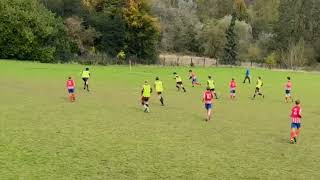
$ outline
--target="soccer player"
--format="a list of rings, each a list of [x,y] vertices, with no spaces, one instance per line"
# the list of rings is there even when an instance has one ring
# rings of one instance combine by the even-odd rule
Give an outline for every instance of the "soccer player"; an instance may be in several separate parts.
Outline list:
[[[214,94],[216,99],[218,99],[217,92],[216,94],[215,87],[215,83],[211,76],[208,76],[207,85],[207,86]]]
[[[205,102],[205,108],[207,111],[207,116],[206,121],[207,121],[211,120],[211,116],[213,105],[212,105],[214,97],[213,93],[212,92],[208,86],[206,90],[203,94],[203,96],[202,100],[204,104]]]
[[[192,79],[192,87],[194,87],[196,85],[202,85],[198,82],[197,78],[196,74],[194,74],[196,73],[191,70],[189,70],[189,75],[190,73],[189,79]]]
[[[72,103],[73,102],[76,100],[75,95],[75,81],[70,77],[69,77],[66,83],[67,91],[68,89],[69,99]]]
[[[159,81],[159,77],[156,77],[156,80],[154,84],[155,89],[157,94],[162,106],[164,106],[164,100],[162,94],[164,89],[163,87],[163,83],[160,79]]]
[[[232,79],[229,86],[230,88],[230,96],[231,100],[235,100],[236,94],[236,90],[237,84],[234,78],[232,78]]]
[[[249,68],[247,68],[245,74],[245,78],[243,82],[244,83],[246,83],[246,80],[248,80],[250,85],[251,81],[250,73],[251,75],[251,73]]]
[[[142,89],[141,93],[142,99],[141,98],[142,102],[141,102],[144,108],[144,112],[150,112],[149,105],[149,100],[151,96],[152,90],[151,86],[149,85],[148,81],[145,81],[145,82]]]
[[[82,78],[84,82],[84,90],[87,90],[89,93],[89,83],[90,73],[89,68],[85,68],[85,69],[82,73]]]
[[[176,80],[176,86],[178,90],[179,92],[181,88],[182,88],[185,93],[186,91],[186,90],[183,85],[182,79],[176,72],[172,73],[176,76],[175,77],[174,79]]]
[[[295,102],[295,106],[292,108],[291,117],[291,121],[292,121],[291,125],[290,142],[291,144],[296,143],[297,143],[297,138],[299,135],[301,128],[301,117],[302,119],[301,111],[300,100],[296,100]]]
[[[255,91],[253,98],[254,100],[256,96],[257,95],[262,96],[264,99],[264,95],[261,91],[262,86],[264,85],[261,77],[258,77],[258,78]]]
[[[285,102],[288,103],[289,101],[293,102],[292,95],[291,96],[292,85],[291,78],[289,77],[287,77],[287,81],[288,80],[285,86]]]

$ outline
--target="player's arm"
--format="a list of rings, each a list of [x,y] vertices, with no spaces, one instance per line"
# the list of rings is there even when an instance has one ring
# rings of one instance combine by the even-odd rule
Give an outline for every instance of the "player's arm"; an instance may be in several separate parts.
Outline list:
[[[144,89],[142,89],[141,92],[141,96],[143,96]]]
[[[153,91],[152,87],[151,89],[150,87],[150,93],[154,92]]]
[[[302,110],[300,108],[299,114],[298,114],[301,119],[302,117]]]

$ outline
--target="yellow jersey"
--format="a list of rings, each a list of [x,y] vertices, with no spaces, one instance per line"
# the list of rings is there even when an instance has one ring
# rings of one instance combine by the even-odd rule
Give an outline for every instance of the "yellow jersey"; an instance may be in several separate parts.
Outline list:
[[[144,86],[143,84],[143,92],[142,96],[145,97],[150,97],[151,95],[151,86],[149,84],[145,84]]]
[[[155,86],[156,92],[163,92],[164,88],[163,90],[163,85],[162,81],[158,80],[156,81],[155,82]]]

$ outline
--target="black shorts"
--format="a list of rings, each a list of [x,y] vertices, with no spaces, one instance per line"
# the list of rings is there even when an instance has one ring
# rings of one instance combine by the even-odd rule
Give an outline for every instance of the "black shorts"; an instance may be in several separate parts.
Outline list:
[[[149,101],[149,97],[142,97],[142,101],[144,102],[148,102]]]
[[[85,82],[87,82],[89,78],[83,78],[81,79]]]
[[[235,94],[236,92],[236,90],[230,90],[231,95],[232,94]]]
[[[213,92],[215,91],[215,88],[213,88],[211,89],[209,90]]]
[[[163,93],[161,92],[157,92],[158,95],[161,95]]]
[[[260,92],[260,88],[256,87],[255,92]]]
[[[184,83],[180,82],[176,82],[177,85],[182,85]]]
[[[285,94],[287,95],[291,94],[291,90],[285,90]]]

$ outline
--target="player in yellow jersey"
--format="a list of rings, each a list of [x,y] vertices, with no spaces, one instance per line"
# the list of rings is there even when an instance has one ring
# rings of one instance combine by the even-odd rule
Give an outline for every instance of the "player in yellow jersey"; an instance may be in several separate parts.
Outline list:
[[[163,82],[158,78],[160,77],[156,77],[155,84],[154,82],[154,87],[156,91],[157,94],[162,106],[164,106],[164,100],[162,94],[164,90],[163,86]]]
[[[82,75],[81,75],[84,82],[84,90],[90,91],[89,90],[89,83],[90,73],[89,68],[85,68],[85,69],[82,73]]]
[[[179,92],[181,88],[182,88],[185,93],[186,91],[186,90],[183,85],[182,78],[175,72],[173,73],[175,77],[174,78],[176,81],[176,86],[178,90]]]
[[[261,87],[262,88],[264,84],[261,77],[258,77],[258,79],[256,85],[255,93],[254,94],[253,99],[255,99],[256,95],[262,96],[264,99],[264,95],[261,91]]]
[[[142,98],[141,101],[143,102],[141,102],[144,108],[144,112],[150,112],[149,104],[149,100],[151,96],[152,90],[151,85],[149,85],[148,81],[145,81],[145,82],[142,88],[141,94]]]
[[[211,93],[212,91],[216,99],[218,99],[217,92],[216,94],[215,87],[215,83],[211,76],[208,76],[207,85],[207,87],[210,89]]]

